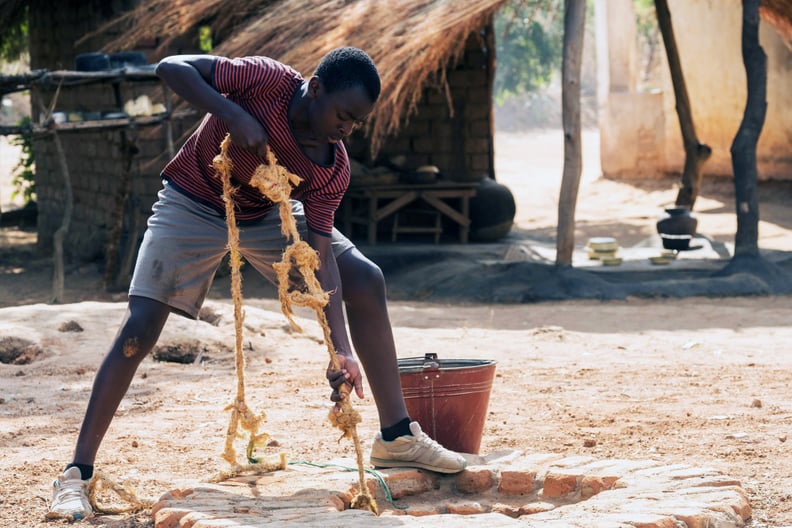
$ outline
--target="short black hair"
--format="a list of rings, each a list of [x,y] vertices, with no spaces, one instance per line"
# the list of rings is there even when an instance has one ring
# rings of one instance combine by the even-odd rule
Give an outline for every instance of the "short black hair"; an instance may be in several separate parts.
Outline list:
[[[328,93],[360,86],[364,89],[372,103],[377,101],[381,89],[380,78],[374,62],[368,54],[358,48],[350,47],[340,47],[329,52],[323,57],[314,73],[322,82]]]

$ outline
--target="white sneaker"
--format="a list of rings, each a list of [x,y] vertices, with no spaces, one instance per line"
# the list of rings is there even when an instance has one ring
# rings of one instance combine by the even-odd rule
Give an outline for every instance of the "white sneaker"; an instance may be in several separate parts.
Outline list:
[[[382,439],[381,433],[377,433],[373,445],[370,458],[370,462],[376,467],[413,467],[425,469],[441,473],[458,473],[466,467],[466,461],[461,455],[445,448],[425,434],[417,422],[411,422],[409,426],[413,436],[406,435],[398,437],[392,441],[386,441]]]
[[[69,467],[53,483],[53,498],[46,519],[60,519],[77,520],[85,518],[92,514],[92,508],[88,499],[86,489],[88,481],[82,480],[80,469],[76,467]]]

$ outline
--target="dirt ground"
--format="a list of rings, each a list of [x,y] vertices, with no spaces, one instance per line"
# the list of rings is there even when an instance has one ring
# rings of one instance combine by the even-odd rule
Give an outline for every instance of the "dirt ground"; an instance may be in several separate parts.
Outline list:
[[[402,299],[391,303],[391,316],[401,358],[436,352],[442,358],[484,358],[498,361],[481,448],[482,454],[504,448],[607,458],[648,459],[713,467],[740,480],[753,505],[750,527],[792,526],[792,460],[789,435],[792,428],[792,357],[785,347],[792,339],[789,321],[792,296],[734,298],[638,299],[604,302],[575,300],[526,304],[475,304],[466,299],[444,304]],[[65,305],[48,305],[51,267],[31,251],[31,233],[5,229],[0,240],[0,357],[26,340],[32,343],[20,362],[0,366],[0,528],[60,524],[42,522],[50,496],[50,482],[70,457],[95,372],[124,312],[124,295],[101,292],[101,275],[95,264],[73,268],[67,278]],[[235,392],[232,313],[226,278],[217,280],[207,305],[214,315],[215,324],[172,317],[159,345],[198,352],[192,364],[145,360],[108,433],[97,460],[97,468],[116,480],[129,480],[141,496],[155,498],[173,487],[197,483],[227,466],[220,458],[228,415],[223,409]],[[267,410],[265,428],[290,459],[322,463],[353,454],[351,443],[339,443],[326,418],[328,389],[323,378],[326,356],[316,324],[304,313],[305,335],[290,333],[268,286],[246,274],[245,283],[248,400],[256,410]],[[606,234],[617,237],[623,246],[637,244],[653,234],[655,218],[676,195],[670,180],[639,185],[598,179],[596,134],[587,132],[585,169],[578,206],[578,241]],[[527,236],[552,238],[561,160],[561,134],[553,131],[498,135],[498,179],[511,187],[518,202],[517,228]],[[792,214],[788,213],[789,189],[779,183],[762,186],[761,248],[792,252]],[[727,181],[706,183],[698,207],[699,231],[728,245],[734,233],[733,201]],[[99,516],[82,524],[120,528],[151,526],[147,513],[130,516]],[[367,448],[377,427],[376,412],[368,389],[365,400],[355,402],[365,418],[359,430]]]

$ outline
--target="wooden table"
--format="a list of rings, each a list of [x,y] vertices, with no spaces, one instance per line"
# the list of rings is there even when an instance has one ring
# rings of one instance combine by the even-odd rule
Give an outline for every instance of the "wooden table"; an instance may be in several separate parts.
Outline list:
[[[367,226],[368,244],[376,244],[378,224],[386,218],[414,203],[422,201],[434,210],[455,222],[459,227],[459,239],[461,243],[467,243],[470,223],[469,212],[469,201],[476,193],[478,182],[440,182],[426,184],[400,184],[351,187],[347,190],[342,216],[346,232],[350,234],[353,224],[361,224]]]

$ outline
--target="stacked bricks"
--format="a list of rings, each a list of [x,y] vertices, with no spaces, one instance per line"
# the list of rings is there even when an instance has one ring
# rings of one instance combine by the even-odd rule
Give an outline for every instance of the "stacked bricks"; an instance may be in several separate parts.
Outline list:
[[[468,454],[470,466],[458,475],[440,475],[416,469],[390,469],[381,472],[394,500],[393,505],[389,503],[377,479],[370,477],[367,483],[375,493],[384,525],[452,528],[469,526],[559,528],[563,527],[720,528],[743,526],[752,513],[745,493],[738,482],[711,469],[678,464],[669,466],[654,460],[594,460],[589,457],[565,457],[549,454],[526,454],[510,451],[482,457]],[[356,492],[354,478],[338,470],[291,465],[287,470],[264,475],[241,477],[223,483],[167,492],[152,509],[156,528],[181,528],[294,526],[324,528],[328,526],[369,527],[378,523],[369,512],[349,510],[349,502]]]

